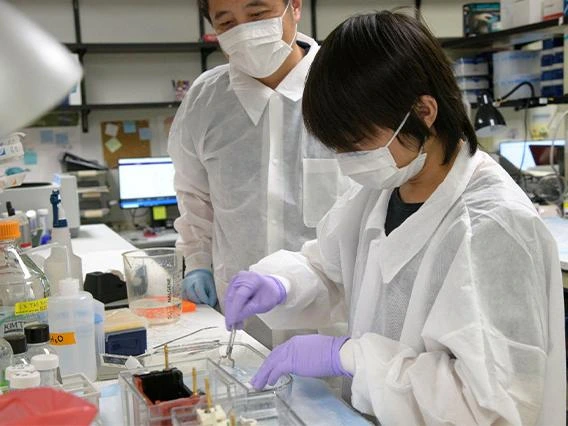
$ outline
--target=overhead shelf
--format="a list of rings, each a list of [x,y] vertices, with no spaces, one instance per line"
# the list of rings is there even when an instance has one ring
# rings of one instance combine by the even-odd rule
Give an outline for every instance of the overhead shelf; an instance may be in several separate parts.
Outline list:
[[[179,42],[177,43],[72,43],[66,44],[67,48],[72,52],[81,54],[104,53],[116,54],[117,53],[181,53],[207,51],[212,51],[218,49],[218,44],[209,42],[187,42],[183,43]]]
[[[525,98],[514,100],[501,102],[498,107],[506,107],[519,109],[539,107],[545,106],[551,104],[568,104],[568,95],[563,96],[555,97],[539,97]],[[471,104],[472,108],[476,108],[478,104]]]
[[[158,102],[136,103],[127,103],[105,104],[94,104],[80,105],[68,106],[70,105],[56,107],[56,111],[84,111],[88,112],[96,110],[118,110],[141,109],[163,109],[177,108],[182,103],[178,101],[174,101],[170,102]]]
[[[441,38],[440,41],[444,49],[465,49],[488,50],[494,50],[507,47],[526,44],[541,40],[555,34],[562,34],[568,28],[563,17],[560,18],[490,33],[470,37],[458,38]]]

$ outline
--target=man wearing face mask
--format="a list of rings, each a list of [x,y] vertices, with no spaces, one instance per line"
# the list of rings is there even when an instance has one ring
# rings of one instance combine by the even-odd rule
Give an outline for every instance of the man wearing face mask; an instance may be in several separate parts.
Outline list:
[[[216,304],[218,298],[223,309],[225,291],[231,276],[270,253],[281,249],[298,250],[305,241],[315,238],[315,225],[334,202],[344,183],[333,155],[306,132],[301,115],[301,101],[306,75],[319,47],[315,41],[296,31],[302,5],[302,0],[201,0],[201,11],[216,31],[220,46],[229,62],[204,73],[195,81],[177,113],[170,133],[168,150],[175,165],[175,184],[180,212],[175,226],[180,235],[178,246],[183,252],[186,265],[186,276],[183,282],[184,297],[198,303]]]

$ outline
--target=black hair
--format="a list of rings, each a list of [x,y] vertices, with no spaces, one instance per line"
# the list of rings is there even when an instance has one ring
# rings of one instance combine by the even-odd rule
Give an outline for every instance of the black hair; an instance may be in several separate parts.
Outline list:
[[[374,13],[351,17],[338,26],[325,40],[315,58],[308,75],[303,97],[303,115],[306,128],[326,146],[339,152],[357,151],[358,142],[365,138],[373,138],[377,133],[377,128],[396,129],[410,110],[410,115],[400,134],[401,144],[412,139],[422,146],[433,133],[422,120],[415,109],[421,95],[429,95],[437,101],[438,113],[432,127],[444,145],[444,164],[449,162],[457,149],[460,139],[465,139],[469,145],[470,155],[474,154],[477,148],[477,138],[467,113],[449,61],[438,42],[426,26],[414,18],[399,12],[382,11]]]
[[[198,3],[200,14],[207,19],[210,23],[212,22],[209,13],[209,0],[198,0]],[[284,3],[287,4],[289,0],[284,0]]]

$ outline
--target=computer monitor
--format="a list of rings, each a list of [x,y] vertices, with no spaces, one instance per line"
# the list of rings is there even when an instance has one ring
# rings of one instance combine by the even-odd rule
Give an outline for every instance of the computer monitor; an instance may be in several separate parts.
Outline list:
[[[118,160],[119,190],[119,201],[120,207],[124,209],[173,205],[177,204],[176,196],[173,183],[174,177],[174,169],[172,161],[169,157],[147,157],[145,158],[127,158]]]
[[[499,155],[518,169],[525,171],[538,170],[539,168],[550,167],[550,154],[551,140],[541,140],[537,141],[504,141],[499,144]],[[554,162],[559,168],[560,175],[564,173],[564,152],[565,140],[556,140],[554,143],[554,149],[553,158]]]

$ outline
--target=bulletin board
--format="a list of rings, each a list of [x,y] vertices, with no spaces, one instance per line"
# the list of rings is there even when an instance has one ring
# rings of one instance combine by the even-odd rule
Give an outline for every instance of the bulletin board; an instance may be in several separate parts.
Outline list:
[[[151,156],[150,139],[151,141],[151,132],[148,120],[132,120],[130,121],[123,121],[101,122],[101,132],[102,146],[105,162],[109,168],[113,168],[117,167],[119,158],[126,158],[147,157]]]

